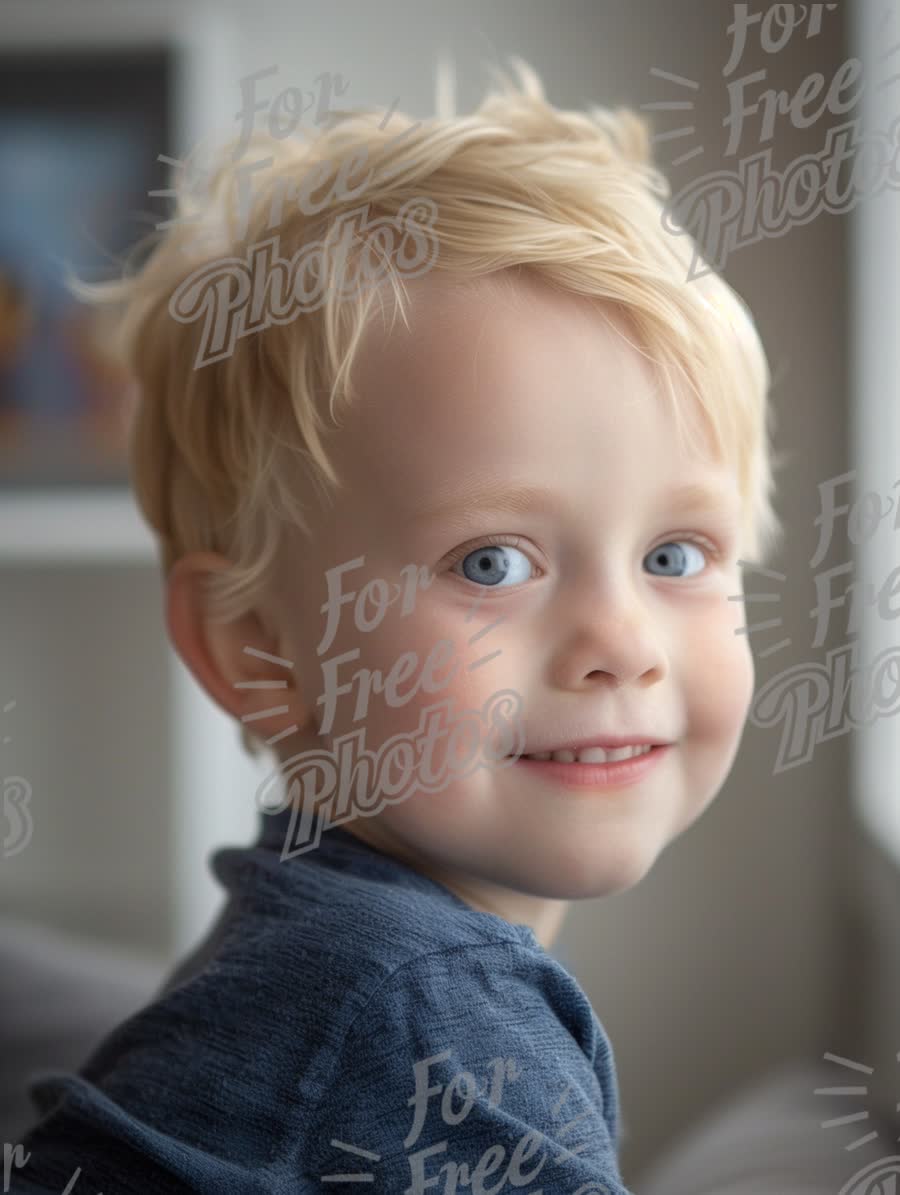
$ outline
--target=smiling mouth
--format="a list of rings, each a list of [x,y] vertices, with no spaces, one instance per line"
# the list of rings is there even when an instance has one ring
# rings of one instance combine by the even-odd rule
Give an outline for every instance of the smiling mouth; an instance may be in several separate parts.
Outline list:
[[[544,762],[595,764],[613,763],[642,758],[666,744],[642,744],[633,747],[611,748],[590,747],[578,749],[564,748],[552,751],[514,754],[507,757],[513,759],[523,759]]]

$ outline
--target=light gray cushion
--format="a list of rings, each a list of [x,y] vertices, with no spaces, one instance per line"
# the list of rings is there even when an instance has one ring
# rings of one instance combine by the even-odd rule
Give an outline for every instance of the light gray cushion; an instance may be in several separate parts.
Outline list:
[[[870,1195],[895,1188],[877,1185],[876,1179],[900,1174],[900,1169],[884,1160],[895,1156],[896,1129],[884,1124],[860,1097],[815,1095],[816,1089],[850,1086],[847,1075],[827,1066],[791,1064],[742,1092],[670,1149],[635,1186],[638,1195],[844,1195]],[[822,1127],[824,1122],[869,1111],[868,1119],[829,1128]],[[876,1130],[879,1137],[850,1151],[847,1146]]]
[[[29,922],[0,919],[0,1141],[16,1143],[37,1118],[26,1089],[30,1074],[45,1067],[76,1069],[109,1031],[152,998],[163,976],[163,964],[92,940],[75,938]]]

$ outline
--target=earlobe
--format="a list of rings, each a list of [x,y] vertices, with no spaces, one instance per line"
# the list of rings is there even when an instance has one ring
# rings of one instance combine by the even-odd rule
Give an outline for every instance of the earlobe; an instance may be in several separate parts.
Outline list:
[[[263,738],[274,735],[294,724],[302,724],[306,716],[300,708],[293,675],[284,665],[274,662],[281,656],[277,639],[267,630],[256,611],[250,611],[228,623],[214,622],[211,617],[207,589],[209,576],[228,567],[228,560],[214,553],[198,552],[182,557],[171,569],[167,579],[166,622],[170,638],[181,659],[204,690],[219,707]]]
[[[233,628],[228,626],[212,627],[206,595],[206,584],[210,575],[225,567],[226,563],[212,553],[191,553],[177,560],[168,574],[165,616],[170,639],[183,662],[206,692],[221,708],[235,716],[240,716],[238,692],[232,690],[229,674],[227,640]]]

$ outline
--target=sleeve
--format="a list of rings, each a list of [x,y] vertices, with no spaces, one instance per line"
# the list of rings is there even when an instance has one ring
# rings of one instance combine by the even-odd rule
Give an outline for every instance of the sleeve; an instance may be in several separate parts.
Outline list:
[[[615,1087],[613,1077],[601,1084],[595,1065],[599,1042],[589,1002],[571,977],[541,965],[525,947],[502,943],[442,951],[422,957],[396,970],[353,1021],[336,1062],[329,1089],[310,1122],[305,1176],[317,1190],[326,1187],[334,1195],[358,1190],[360,1182],[371,1184],[367,1189],[391,1195],[493,1195],[525,1187],[533,1195],[629,1195],[620,1176],[613,1133],[602,1093]]]
[[[40,1120],[24,1135],[8,1191],[14,1195],[266,1195],[281,1189],[274,1151],[297,1134],[298,1123],[272,1113],[272,1087],[279,1074],[292,1071],[291,1043],[257,1014],[264,1000],[243,967],[228,976],[217,970],[139,1011],[111,1031],[76,1073],[61,1070],[32,1072],[28,1090]]]
[[[47,1075],[30,1083],[33,1101],[42,1109],[42,1120],[26,1134],[13,1157],[13,1167],[5,1190],[11,1195],[128,1195],[224,1195],[239,1192],[243,1195],[268,1195],[274,1189],[264,1169],[253,1175],[244,1166],[175,1133],[169,1135],[151,1123],[151,1117],[134,1115],[104,1091],[74,1074]],[[162,1094],[156,1115],[164,1117],[167,1105]],[[200,1086],[194,1088],[197,1104],[202,1104],[205,1093]],[[229,1124],[233,1136],[240,1137],[241,1125]]]

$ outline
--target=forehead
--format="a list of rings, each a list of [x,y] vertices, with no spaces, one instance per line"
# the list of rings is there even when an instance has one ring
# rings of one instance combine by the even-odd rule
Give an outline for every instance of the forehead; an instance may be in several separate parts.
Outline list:
[[[635,373],[635,356],[622,353],[622,336],[629,333],[624,315],[611,303],[599,304],[558,289],[533,274],[503,271],[477,278],[460,279],[434,271],[409,283],[409,329],[397,321],[389,331],[380,317],[370,323],[362,340],[354,374],[371,384],[399,374],[409,379],[425,373],[440,386],[439,398],[447,388],[460,399],[500,375],[515,382],[517,375],[530,376],[535,366],[547,366],[559,373],[567,361],[567,373],[587,366],[601,373]]]
[[[656,469],[677,474],[691,463],[678,455],[675,418],[650,362],[635,346],[635,333],[619,309],[558,290],[533,275],[504,273],[461,282],[435,271],[409,283],[409,329],[398,318],[389,331],[380,315],[369,323],[352,369],[357,397],[341,430],[335,460],[352,489],[376,489],[382,502],[399,506],[491,473],[559,485],[562,466],[571,487],[594,485],[600,472],[623,485],[653,457]]]

